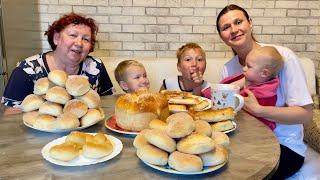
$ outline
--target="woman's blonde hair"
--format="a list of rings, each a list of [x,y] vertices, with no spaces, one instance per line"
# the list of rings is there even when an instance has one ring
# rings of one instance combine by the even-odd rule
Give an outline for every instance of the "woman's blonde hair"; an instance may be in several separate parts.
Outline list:
[[[143,64],[135,60],[125,60],[121,62],[117,65],[117,66],[114,72],[115,78],[119,84],[120,81],[126,81],[126,74],[128,67],[134,65],[134,66],[138,66],[144,68]]]

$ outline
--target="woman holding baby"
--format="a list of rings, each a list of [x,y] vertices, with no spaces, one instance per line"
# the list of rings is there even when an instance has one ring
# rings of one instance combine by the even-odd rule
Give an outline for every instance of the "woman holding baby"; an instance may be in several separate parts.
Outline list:
[[[277,137],[280,144],[281,152],[279,166],[273,177],[275,179],[283,179],[292,175],[300,169],[304,161],[306,146],[303,142],[303,124],[312,119],[312,106],[313,102],[308,90],[303,70],[296,55],[290,49],[280,46],[263,44],[256,41],[252,34],[253,23],[247,12],[242,8],[236,5],[228,5],[219,12],[216,22],[216,26],[221,38],[227,45],[231,47],[235,55],[230,61],[226,63],[222,72],[222,79],[242,72],[245,65],[247,55],[252,51],[264,46],[274,46],[283,58],[284,65],[278,76],[280,83],[277,92],[277,99],[276,106],[261,106],[251,91],[245,91],[248,95],[245,99],[245,104],[244,109],[255,116],[261,117],[277,123],[274,132]]]

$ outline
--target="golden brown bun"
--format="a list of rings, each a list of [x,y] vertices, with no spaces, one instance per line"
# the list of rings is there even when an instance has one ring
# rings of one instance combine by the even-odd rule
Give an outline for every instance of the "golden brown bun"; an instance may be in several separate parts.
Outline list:
[[[66,89],[69,94],[73,96],[81,96],[88,92],[90,89],[90,84],[87,77],[86,76],[78,75],[70,75],[67,80],[66,83]]]
[[[144,90],[139,90],[133,93],[128,93],[119,97],[116,102],[115,107],[115,113],[117,124],[120,127],[127,130],[136,131],[140,131],[148,127],[151,120],[156,119],[165,120],[169,115],[168,103],[165,97],[159,93],[154,93]]]
[[[75,99],[71,99],[73,100],[68,101],[65,105],[63,109],[63,112],[66,113],[71,113],[77,116],[77,118],[80,118],[86,114],[88,110],[88,106],[81,100]]]
[[[67,81],[68,75],[66,74],[67,73],[61,70],[55,70],[51,71],[48,75],[48,79],[56,85],[63,87],[65,87],[66,79]]]
[[[37,112],[39,111],[33,111],[29,112],[23,113],[23,121],[28,124],[32,126],[34,126],[34,124],[39,113]]]
[[[55,126],[56,118],[52,116],[45,114],[39,114],[37,117],[35,122],[33,126],[36,128],[46,130],[51,130],[55,128]]]
[[[169,157],[168,163],[170,167],[178,171],[185,172],[194,172],[201,171],[203,167],[203,164],[201,158],[196,155],[188,154],[177,151],[176,151],[172,153],[171,153]]]
[[[172,104],[178,104],[191,105],[195,105],[199,103],[200,102],[199,99],[191,97],[173,97],[169,99],[168,102]]]
[[[49,153],[52,158],[62,161],[69,161],[75,159],[79,154],[80,149],[79,148],[76,144],[68,143],[62,143],[64,144],[56,145],[50,148]]]
[[[224,146],[220,145],[216,145],[215,149],[212,151],[202,154],[200,154],[200,156],[202,160],[204,166],[215,166],[223,163],[228,160],[228,152],[226,148]]]
[[[74,115],[70,113],[64,113],[60,115],[57,118],[57,120],[55,124],[55,128],[58,129],[70,129],[74,128],[79,127],[80,123],[77,117]]]
[[[136,149],[140,148],[145,145],[148,144],[149,144],[145,137],[144,138],[144,134],[148,131],[150,131],[150,129],[145,129],[141,131],[140,132],[135,138],[133,142],[133,144]]]
[[[234,129],[234,126],[231,120],[225,120],[227,121],[223,121],[217,122],[211,125],[213,131],[220,131],[220,132],[232,129],[233,127]]]
[[[45,98],[47,100],[51,102],[59,103],[60,104],[64,104],[70,100],[71,98],[71,97],[68,93],[65,88],[58,86],[57,86],[50,88],[47,92]]]
[[[23,112],[28,112],[33,111],[39,109],[40,105],[44,102],[44,99],[40,96],[34,94],[30,94],[28,95],[24,98],[24,99],[21,104]]]
[[[230,119],[234,119],[235,113],[233,108],[223,108],[225,109],[220,109],[216,110],[210,109],[204,111],[194,112],[194,119],[197,120],[204,120],[208,122],[217,122]]]
[[[77,131],[73,131],[68,135],[67,136],[65,140],[65,142],[75,143],[80,145],[84,145],[86,142],[86,133],[81,132]]]
[[[48,78],[46,77],[42,78],[41,78],[36,81],[34,85],[34,89],[33,93],[37,95],[42,95],[46,94],[46,93],[48,90],[50,86],[50,83]]]
[[[165,95],[168,100],[173,97],[192,97],[192,93],[183,91],[166,90],[161,90],[160,93],[164,95]]]
[[[182,112],[179,113],[173,114],[168,117],[167,120],[168,124],[166,128],[166,132],[170,137],[175,138],[180,138],[186,136],[190,134],[194,131],[195,127],[195,123],[192,118],[188,113]]]
[[[166,165],[168,161],[168,153],[152,145],[148,144],[147,144],[142,147],[143,148],[138,148],[136,154],[137,152],[137,156],[143,161],[151,164],[158,165]]]
[[[176,144],[175,140],[174,140],[165,133],[164,131],[156,129],[151,129],[153,130],[147,131],[144,134],[145,139],[149,142],[147,143],[149,143],[163,150],[168,152],[172,152],[176,150]]]
[[[204,109],[210,105],[209,101],[205,100],[202,100],[201,102],[191,107],[194,111],[200,111]]]
[[[183,111],[187,111],[187,106],[182,104],[169,104],[169,110],[172,112]]]
[[[109,155],[113,150],[113,146],[111,142],[102,134],[101,133],[97,133],[94,137],[94,143],[92,142],[85,142],[87,143],[83,146],[82,153],[85,157],[92,158],[100,158]]]
[[[196,120],[195,123],[195,132],[197,132],[201,134],[203,134],[209,137],[211,137],[212,133],[212,129],[210,124],[206,121],[200,120]]]
[[[157,129],[162,130],[164,131],[167,125],[166,122],[163,121],[158,119],[153,119],[155,120],[151,120],[149,124],[149,128],[152,129]]]
[[[88,109],[87,113],[82,117],[80,121],[82,127],[83,126],[88,126],[92,125],[101,120],[105,117],[105,116],[104,112],[102,108],[97,108],[99,109]]]
[[[212,136],[211,137],[214,141],[215,144],[218,145],[216,144],[223,145],[224,147],[228,147],[230,143],[230,141],[228,135],[225,134],[225,133],[217,131],[213,131],[215,132],[212,132]]]
[[[184,153],[193,154],[199,154],[203,153],[208,152],[214,149],[215,145],[213,140],[209,137],[202,134],[196,133],[192,133],[192,134],[186,137],[181,139],[177,144],[177,150]]]
[[[99,94],[95,91],[91,89],[87,92],[87,93],[82,96],[77,97],[77,99],[79,99],[85,102],[89,108],[96,108],[100,106],[101,100]]]
[[[51,102],[49,101],[44,102],[40,107],[39,110],[40,115],[41,114],[47,114],[53,116],[60,116],[58,115],[62,114],[62,106],[60,104]]]

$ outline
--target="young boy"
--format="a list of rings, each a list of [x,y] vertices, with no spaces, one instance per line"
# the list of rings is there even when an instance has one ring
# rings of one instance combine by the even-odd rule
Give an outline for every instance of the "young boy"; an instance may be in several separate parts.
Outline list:
[[[126,93],[130,93],[135,91],[141,88],[144,88],[149,89],[150,86],[146,71],[143,65],[137,61],[133,60],[126,60],[121,62],[117,65],[117,66],[114,73],[116,79],[120,86]]]
[[[241,96],[247,96],[245,89],[248,89],[253,92],[258,101],[260,105],[267,106],[275,106],[277,99],[277,89],[279,85],[279,79],[276,77],[282,68],[284,63],[282,57],[279,53],[274,47],[268,46],[264,46],[252,51],[247,55],[246,59],[246,63],[243,69],[243,73],[228,77],[221,81],[221,83],[230,84],[236,84],[242,88],[240,92]],[[272,130],[276,127],[276,123],[262,118],[257,117]]]
[[[204,51],[198,44],[194,43],[187,43],[179,48],[176,53],[178,61],[177,64],[178,71],[182,74],[177,76],[166,78],[163,81],[162,88],[161,86],[160,91],[164,89],[191,92],[195,95],[202,96],[211,99],[211,89],[207,81],[203,80],[203,75],[205,71],[206,67],[206,55]]]

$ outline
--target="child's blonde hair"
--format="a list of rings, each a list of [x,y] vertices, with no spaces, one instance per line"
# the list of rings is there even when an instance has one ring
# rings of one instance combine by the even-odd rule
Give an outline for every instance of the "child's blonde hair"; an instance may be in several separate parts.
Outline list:
[[[279,74],[280,71],[283,67],[284,63],[283,58],[276,48],[271,46],[263,46],[250,52],[251,55],[251,53],[257,55],[255,56],[264,57],[265,59],[263,63],[264,63],[264,67],[270,71],[271,72],[271,76],[274,77]]]
[[[186,43],[186,44],[182,46],[177,50],[176,55],[176,56],[178,60],[178,64],[180,63],[182,55],[186,50],[193,49],[199,49],[204,59],[206,59],[206,55],[204,50],[203,50],[201,46],[196,43]]]
[[[114,72],[115,78],[118,83],[120,83],[120,81],[126,81],[127,75],[126,75],[128,67],[134,65],[134,66],[138,66],[144,68],[143,64],[135,60],[125,60],[121,62],[120,62],[117,66]]]

